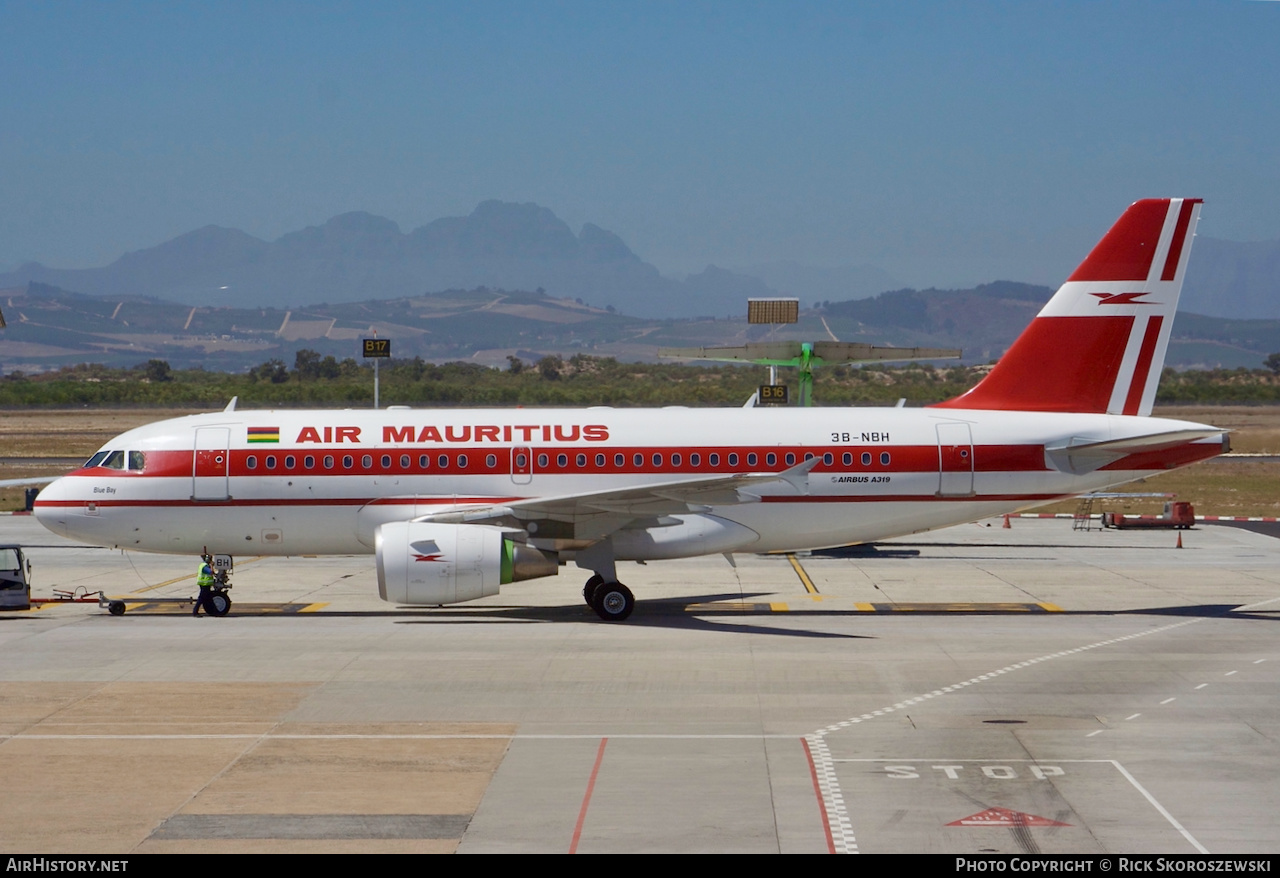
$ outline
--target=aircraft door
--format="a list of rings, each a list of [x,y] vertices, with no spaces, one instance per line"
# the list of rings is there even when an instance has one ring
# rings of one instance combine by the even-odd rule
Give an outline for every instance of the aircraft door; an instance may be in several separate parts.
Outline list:
[[[530,483],[533,475],[533,453],[531,448],[522,446],[511,449],[511,479],[516,484],[524,485]]]
[[[224,501],[230,499],[228,482],[229,464],[229,445],[230,429],[223,427],[198,428],[195,433],[195,443],[193,465],[193,482],[192,499],[198,501]]]
[[[970,426],[965,423],[939,423],[936,427],[939,455],[939,482],[938,497],[968,497],[974,494],[974,479],[973,450]]]

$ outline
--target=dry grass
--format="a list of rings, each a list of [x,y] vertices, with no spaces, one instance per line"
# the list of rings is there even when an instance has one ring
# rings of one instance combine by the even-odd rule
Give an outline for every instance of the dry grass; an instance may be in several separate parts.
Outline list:
[[[86,459],[111,438],[127,430],[159,420],[186,415],[192,411],[167,409],[101,410],[80,409],[60,411],[13,411],[0,413],[0,480],[62,474],[68,467],[45,459],[73,458]],[[1121,490],[1140,492],[1167,492],[1194,503],[1198,514],[1225,515],[1280,516],[1280,462],[1234,460],[1204,463],[1130,484]],[[1232,430],[1233,452],[1280,454],[1280,407],[1163,407],[1155,415],[1206,423]],[[1161,500],[1108,501],[1108,509],[1136,514],[1158,513]],[[0,509],[22,508],[23,488],[0,489]],[[1045,511],[1071,512],[1075,510],[1075,501],[1047,506]],[[30,458],[31,462],[14,464],[12,458]]]

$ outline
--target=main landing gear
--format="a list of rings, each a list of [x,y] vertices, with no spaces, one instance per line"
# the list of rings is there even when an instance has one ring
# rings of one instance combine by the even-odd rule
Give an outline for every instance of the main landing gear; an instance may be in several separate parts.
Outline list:
[[[604,621],[619,622],[629,618],[635,606],[635,598],[631,591],[623,584],[616,582],[607,583],[601,575],[595,574],[586,583],[583,590],[583,596],[586,602]]]

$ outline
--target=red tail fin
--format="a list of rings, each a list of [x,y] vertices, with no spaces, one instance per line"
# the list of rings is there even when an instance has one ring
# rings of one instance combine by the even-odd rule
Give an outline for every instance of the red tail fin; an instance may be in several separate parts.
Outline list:
[[[1131,205],[982,381],[971,390],[938,406],[944,408],[1043,411],[1150,415],[1199,213],[1200,199],[1146,199]]]

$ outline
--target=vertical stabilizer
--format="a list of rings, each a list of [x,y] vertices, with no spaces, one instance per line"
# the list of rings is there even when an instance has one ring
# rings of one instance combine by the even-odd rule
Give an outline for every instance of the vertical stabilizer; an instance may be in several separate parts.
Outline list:
[[[1201,199],[1144,199],[1131,205],[977,387],[958,397],[938,405],[943,408],[983,409],[1150,415],[1184,278]]]

